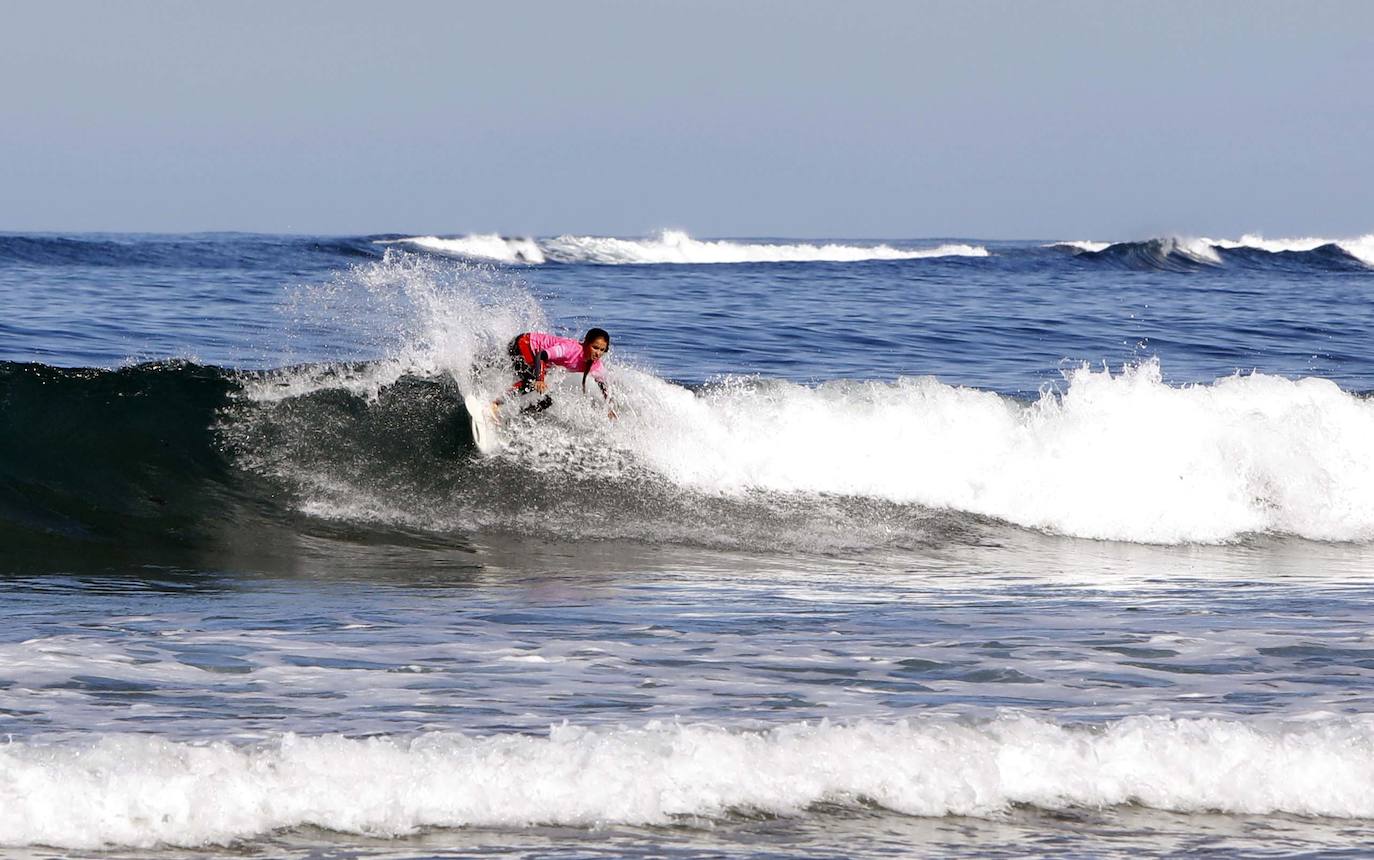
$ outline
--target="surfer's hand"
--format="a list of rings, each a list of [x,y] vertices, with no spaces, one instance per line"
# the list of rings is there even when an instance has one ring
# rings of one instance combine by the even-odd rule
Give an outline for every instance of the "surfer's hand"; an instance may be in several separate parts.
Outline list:
[[[609,419],[614,420],[617,418],[616,412],[611,408],[607,413]]]
[[[535,391],[541,394],[546,393],[548,386],[544,380],[535,380],[534,385]]]

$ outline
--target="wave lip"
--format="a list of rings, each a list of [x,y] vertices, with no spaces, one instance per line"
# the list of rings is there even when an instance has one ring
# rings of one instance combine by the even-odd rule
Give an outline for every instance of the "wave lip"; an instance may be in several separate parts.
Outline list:
[[[553,727],[547,736],[428,733],[409,738],[284,737],[252,746],[177,742],[143,735],[110,735],[76,747],[17,742],[0,747],[0,846],[45,845],[71,849],[219,845],[302,825],[374,836],[402,836],[425,827],[659,825],[725,819],[738,814],[811,816],[818,805],[872,805],[908,816],[996,816],[1015,803],[1048,810],[1133,804],[1179,813],[1290,814],[1343,818],[1374,818],[1374,720],[1324,718],[1284,723],[1137,716],[1100,726],[1071,726],[1010,714],[974,724],[934,718],[848,725],[790,724],[759,732],[653,723],[641,728]]]

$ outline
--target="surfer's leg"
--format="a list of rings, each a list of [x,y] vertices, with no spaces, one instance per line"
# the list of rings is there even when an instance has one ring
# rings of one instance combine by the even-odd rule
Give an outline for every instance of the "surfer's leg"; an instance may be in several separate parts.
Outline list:
[[[509,344],[507,352],[516,378],[508,388],[508,394],[523,396],[533,389],[536,375],[529,359],[528,334],[515,337]],[[500,421],[500,409],[504,404],[506,397],[498,397],[491,402],[490,411],[493,420]],[[528,406],[521,411],[530,411]]]
[[[546,395],[538,401],[523,407],[520,410],[522,414],[542,412],[552,406],[553,400],[551,396]]]
[[[528,345],[528,335],[522,335],[509,342],[508,351],[512,368],[516,375],[516,379],[509,388],[519,394],[525,394],[532,388],[536,378],[535,370],[531,363],[533,356]]]

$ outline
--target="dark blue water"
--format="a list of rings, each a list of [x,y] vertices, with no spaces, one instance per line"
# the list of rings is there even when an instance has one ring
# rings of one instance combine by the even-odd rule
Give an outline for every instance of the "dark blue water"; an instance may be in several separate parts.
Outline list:
[[[982,242],[990,255],[847,262],[621,265],[582,263],[506,267],[471,277],[520,285],[542,301],[549,318],[571,333],[601,322],[616,333],[616,346],[683,382],[700,382],[720,374],[755,374],[804,382],[837,378],[880,379],[929,374],[944,381],[1006,393],[1029,392],[1059,380],[1065,365],[1105,362],[1114,367],[1158,356],[1170,382],[1206,382],[1241,370],[1328,378],[1351,390],[1370,390],[1374,376],[1365,342],[1374,314],[1368,295],[1371,268],[1330,246],[1306,253],[1224,252],[1221,264],[1201,263],[1143,242],[1094,254],[1038,243]],[[2,357],[8,360],[103,367],[176,356],[233,368],[267,368],[290,362],[377,359],[377,334],[363,319],[320,319],[304,312],[300,304],[357,288],[343,272],[375,265],[386,252],[405,254],[385,236],[348,238],[207,234],[186,236],[13,236],[0,238],[0,287],[12,311],[3,323]],[[491,263],[442,257],[458,267],[490,268]],[[888,244],[919,249],[941,244],[930,241]]]
[[[1108,245],[954,239],[812,242],[781,239],[696,240],[674,233],[644,239],[257,235],[9,235],[0,243],[0,735],[0,845],[18,856],[203,856],[227,850],[265,856],[883,856],[1355,855],[1374,816],[1374,645],[1368,630],[1374,551],[1374,368],[1369,242],[1146,240]],[[552,375],[554,408],[534,416],[506,410],[499,453],[477,454],[462,396],[492,397],[508,384],[505,341],[530,328],[576,335],[595,324],[611,330],[610,388],[617,419],[569,373]]]

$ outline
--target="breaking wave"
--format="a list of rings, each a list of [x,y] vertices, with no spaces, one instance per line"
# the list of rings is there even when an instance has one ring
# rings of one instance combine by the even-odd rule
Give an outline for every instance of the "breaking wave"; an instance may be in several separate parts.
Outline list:
[[[424,828],[641,825],[701,826],[738,816],[822,817],[828,810],[873,807],[898,815],[995,817],[1016,804],[1050,811],[1132,804],[1180,813],[1287,814],[1354,819],[1374,817],[1374,800],[1367,789],[1374,776],[1374,724],[1363,718],[1279,722],[1131,717],[1101,725],[1063,725],[1022,715],[973,722],[934,718],[884,722],[792,724],[758,732],[669,724],[602,729],[556,726],[546,735],[431,733],[407,737],[284,736],[255,744],[178,742],[151,736],[109,735],[65,746],[15,741],[0,748],[0,846],[44,845],[70,849],[226,845],[281,829],[307,826],[378,837],[406,836]]]
[[[773,380],[735,379],[692,390],[627,367],[615,374],[618,420],[613,422],[569,381],[556,390],[557,408],[538,417],[509,415],[504,430],[510,445],[496,457],[476,457],[468,432],[460,376],[379,363],[248,375],[186,364],[140,366],[117,371],[62,370],[36,365],[0,366],[0,393],[11,405],[0,424],[0,524],[17,565],[26,545],[47,554],[54,544],[131,548],[141,540],[191,546],[228,520],[288,522],[299,514],[363,528],[404,528],[460,536],[489,530],[714,546],[834,551],[956,539],[959,520],[987,518],[1072,537],[1151,543],[1216,543],[1261,533],[1360,543],[1374,538],[1374,403],[1320,379],[1293,380],[1254,373],[1181,388],[1164,384],[1154,363],[1115,373],[1082,369],[1071,373],[1066,392],[1047,392],[1031,403],[918,377],[891,383],[837,381],[814,387]]]

